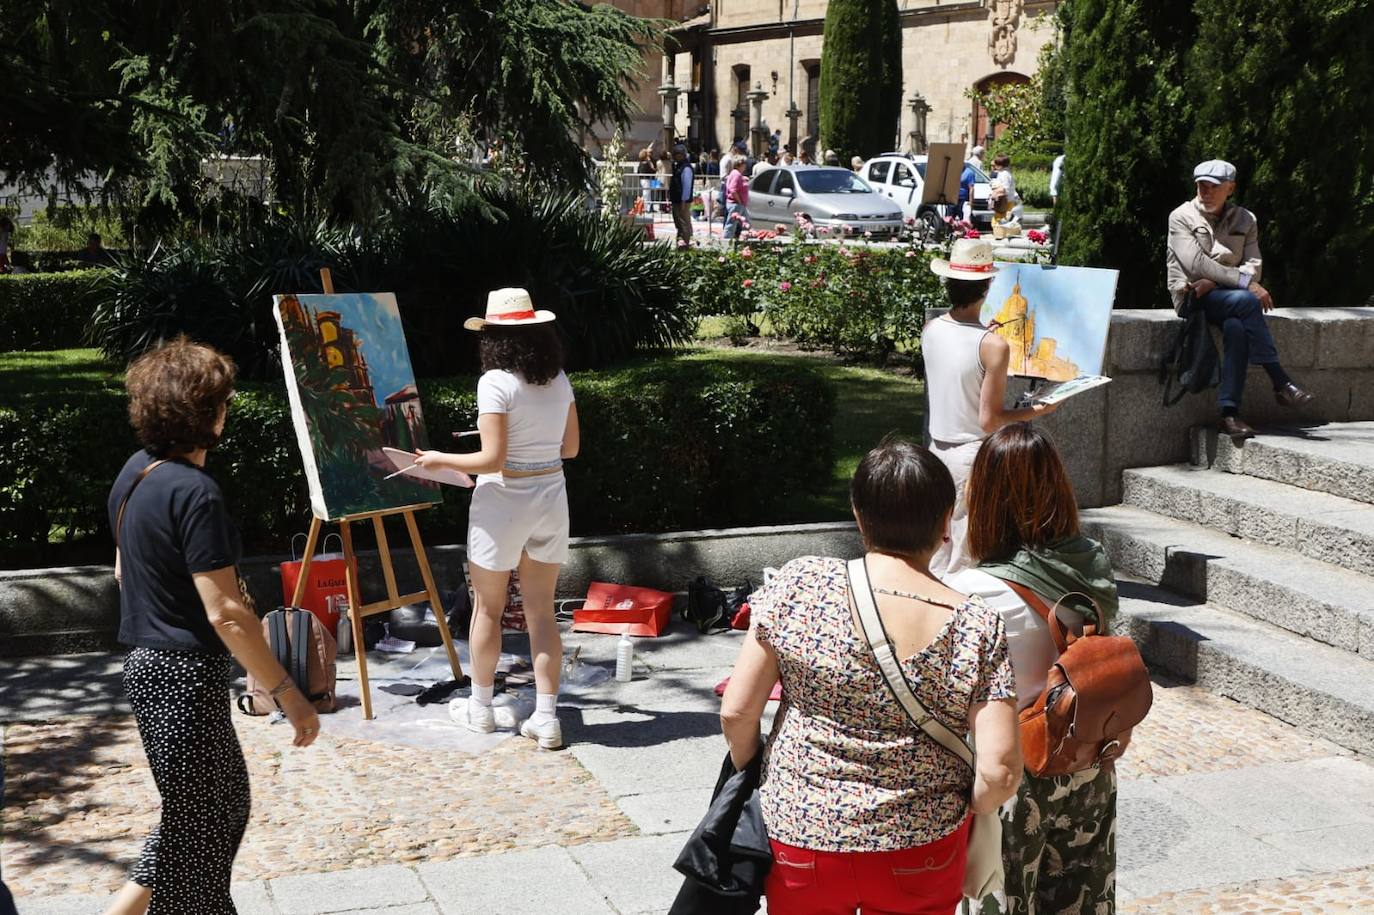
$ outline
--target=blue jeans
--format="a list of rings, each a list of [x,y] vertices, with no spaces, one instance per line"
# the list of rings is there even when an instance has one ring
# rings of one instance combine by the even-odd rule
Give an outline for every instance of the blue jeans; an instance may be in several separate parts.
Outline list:
[[[740,222],[734,218],[737,214],[743,219],[743,209],[742,205],[736,202],[729,202],[726,207],[725,224],[723,235],[724,238],[734,238],[739,234],[740,228]]]
[[[1223,340],[1221,380],[1218,402],[1221,407],[1239,409],[1242,400],[1248,365],[1279,364],[1278,353],[1264,317],[1263,309],[1257,296],[1247,290],[1218,288],[1197,300],[1204,309],[1208,322],[1221,328]]]

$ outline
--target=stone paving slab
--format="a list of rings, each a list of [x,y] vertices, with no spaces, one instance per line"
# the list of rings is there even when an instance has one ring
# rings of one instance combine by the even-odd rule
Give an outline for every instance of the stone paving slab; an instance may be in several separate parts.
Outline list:
[[[643,834],[673,833],[693,830],[709,807],[713,792],[711,785],[696,788],[651,792],[620,797],[615,802]]]
[[[546,848],[422,865],[416,871],[445,915],[519,915],[554,912],[564,915],[615,915],[613,911],[566,848]]]
[[[1116,909],[1120,915],[1220,915],[1224,913],[1263,913],[1267,915],[1322,915],[1326,913],[1366,913],[1370,911],[1370,900],[1374,899],[1374,868],[1262,881],[1240,886],[1233,881],[1225,885],[1190,891],[1165,893],[1124,902]]]
[[[685,879],[670,866],[683,847],[685,836],[681,834],[629,838],[610,842],[589,844],[570,849],[572,855],[587,873],[593,885],[603,890],[615,910],[623,915],[636,915],[667,910],[672,904]]]
[[[317,915],[400,904],[417,904],[426,902],[429,894],[414,871],[399,865],[388,865],[380,867],[283,877],[271,881],[271,892],[281,915]]]

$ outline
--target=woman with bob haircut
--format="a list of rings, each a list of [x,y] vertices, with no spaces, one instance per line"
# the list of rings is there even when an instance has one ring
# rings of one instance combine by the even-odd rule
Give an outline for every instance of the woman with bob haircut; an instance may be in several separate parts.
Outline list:
[[[547,750],[562,747],[561,725],[555,712],[563,650],[554,610],[557,578],[568,553],[569,517],[563,462],[579,452],[580,435],[573,390],[562,368],[562,349],[551,311],[537,310],[524,289],[501,289],[490,293],[485,318],[470,318],[464,326],[480,333],[481,376],[477,391],[480,450],[469,455],[420,450],[415,461],[422,466],[450,468],[479,475],[470,510],[467,555],[476,600],[470,629],[472,695],[450,702],[450,717],[476,732],[491,733],[498,726],[492,701],[501,645],[501,615],[506,605],[511,571],[518,568],[536,681],[535,713],[520,725],[519,732]]]
[[[231,868],[250,815],[250,791],[246,765],[230,716],[231,654],[259,683],[274,684],[270,691],[294,728],[294,746],[309,746],[320,727],[316,711],[277,662],[261,633],[260,622],[240,592],[236,570],[242,545],[218,485],[204,469],[207,455],[222,436],[236,371],[228,357],[182,336],[137,358],[126,373],[130,421],[143,448],[130,457],[111,488],[108,502],[109,520],[116,542],[115,571],[121,598],[120,642],[131,649],[124,663],[123,682],[162,802],[161,821],[148,837],[128,883],[116,896],[108,915],[182,915],[189,912],[217,915],[236,912],[230,893]]]
[[[909,442],[888,438],[863,458],[851,482],[852,507],[866,551],[864,560],[880,618],[908,684],[931,713],[957,735],[977,735],[977,773],[915,725],[895,698],[859,625],[844,559],[807,557],[791,561],[751,599],[752,622],[722,701],[721,721],[734,767],[742,770],[760,750],[760,721],[773,685],[781,677],[783,696],[762,762],[759,800],[774,856],[765,887],[770,914],[787,915],[871,912],[950,914],[961,897],[971,812],[991,812],[1014,794],[1021,770],[1012,678],[1001,617],[985,605],[941,584],[928,570],[930,557],[946,538],[956,495],[950,472],[930,451]]]
[[[1059,654],[1046,621],[1018,595],[1013,585],[1028,589],[1048,607],[1060,606],[1056,613],[1068,629],[1080,630],[1086,620],[1097,624],[1099,631],[1117,615],[1118,597],[1110,563],[1101,545],[1080,534],[1077,506],[1068,474],[1049,436],[1031,424],[1022,422],[1003,427],[985,442],[974,462],[968,486],[970,553],[979,565],[948,577],[946,585],[981,598],[998,611],[1004,622],[1015,676],[1018,711],[1035,703]],[[1070,775],[1041,778],[1025,774],[1015,801],[1002,809],[1006,892],[984,899],[982,914],[1081,911],[1114,911],[1116,775],[1111,763]]]

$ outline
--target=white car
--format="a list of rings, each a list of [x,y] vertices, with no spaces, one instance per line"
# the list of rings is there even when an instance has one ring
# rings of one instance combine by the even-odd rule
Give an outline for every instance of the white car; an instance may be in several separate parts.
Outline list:
[[[861,173],[875,191],[897,203],[906,218],[912,218],[924,223],[932,237],[943,230],[943,214],[938,205],[921,203],[927,162],[927,157],[898,153],[891,153],[873,158],[864,164]],[[991,179],[978,167],[966,161],[965,165],[974,168],[975,180],[973,191],[972,222],[976,227],[991,226],[992,212],[989,200]]]
[[[904,217],[900,206],[878,193],[859,176],[845,168],[796,165],[769,168],[751,180],[746,214],[756,229],[770,228],[777,224],[791,227],[797,214],[806,214],[816,226],[829,228],[834,234],[855,236],[869,232],[876,237],[896,237],[904,227]]]

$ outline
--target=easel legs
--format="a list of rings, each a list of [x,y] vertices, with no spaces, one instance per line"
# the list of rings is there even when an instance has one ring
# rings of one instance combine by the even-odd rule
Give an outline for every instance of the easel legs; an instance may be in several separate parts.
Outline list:
[[[364,719],[373,719],[367,668],[367,653],[363,633],[365,618],[397,608],[420,598],[421,594],[398,595],[391,554],[382,519],[389,514],[403,514],[424,586],[424,594],[433,609],[454,679],[462,680],[462,669],[412,509],[402,509],[340,519],[339,524],[345,563],[345,576],[350,622],[358,667],[360,690]],[[369,519],[373,521],[387,594],[387,599],[364,606],[361,599],[358,565],[352,537],[351,522]],[[292,601],[293,606],[299,606],[303,598],[310,567],[319,539],[322,522],[317,518],[312,518],[304,557]]]

